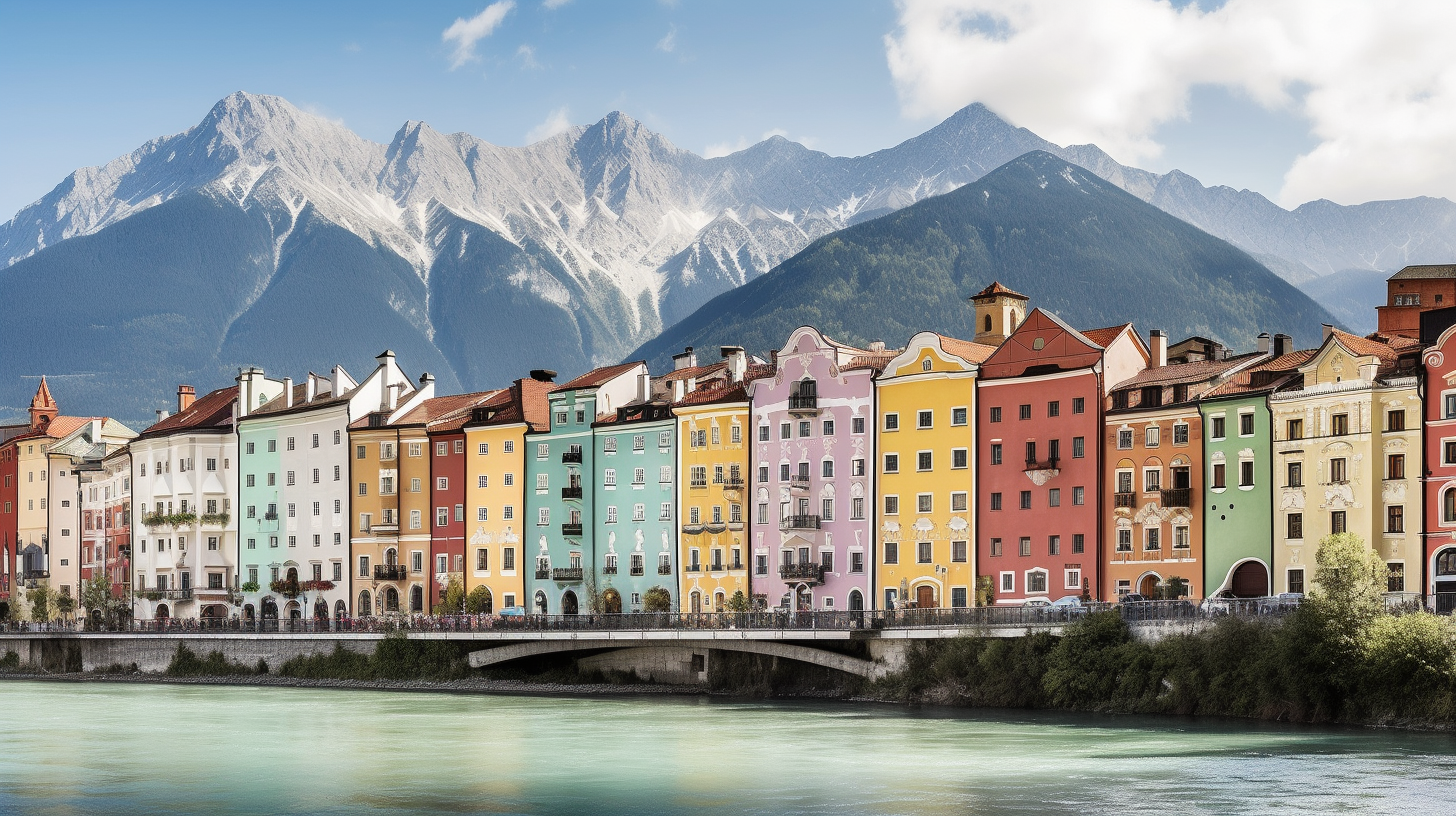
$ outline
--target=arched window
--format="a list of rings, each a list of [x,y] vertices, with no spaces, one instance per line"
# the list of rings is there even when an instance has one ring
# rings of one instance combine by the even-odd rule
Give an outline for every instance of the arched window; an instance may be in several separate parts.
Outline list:
[[[1435,568],[1437,576],[1445,577],[1448,576],[1456,576],[1456,548],[1449,548],[1442,551],[1437,555]]]
[[[983,331],[988,332],[992,331],[992,317],[988,314],[984,316],[983,325],[984,326]]]
[[[341,620],[347,617],[347,607],[344,601],[340,598],[335,605],[334,616],[336,620]]]
[[[535,602],[536,612],[539,614],[547,614],[548,609],[547,598],[544,592],[539,590],[535,595]]]
[[[381,612],[399,612],[399,598],[397,590],[393,586],[389,586],[385,589]]]
[[[358,598],[357,607],[357,614],[361,617],[368,617],[373,614],[372,605],[372,599],[368,591],[361,591]]]
[[[417,585],[410,588],[410,611],[414,613],[418,613],[423,611],[423,591],[421,587]]]
[[[396,566],[398,563],[397,559],[398,557],[397,550],[392,547],[386,549],[385,554],[385,564],[391,566]]]
[[[927,358],[922,361],[922,370],[927,372],[932,370],[932,363],[931,359]]]
[[[1456,488],[1449,488],[1444,491],[1442,504],[1443,510],[1443,521],[1447,523],[1456,523]]]

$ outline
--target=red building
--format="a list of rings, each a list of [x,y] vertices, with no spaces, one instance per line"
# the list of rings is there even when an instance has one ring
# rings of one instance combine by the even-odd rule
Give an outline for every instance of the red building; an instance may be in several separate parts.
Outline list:
[[[1130,324],[1080,333],[1047,311],[1033,310],[983,364],[977,384],[977,552],[978,594],[983,604],[988,587],[999,605],[1016,605],[1031,599],[1055,600],[1067,596],[1097,597],[1101,590],[1103,469],[1102,465],[1103,401],[1109,386],[1134,376],[1149,364],[1149,352]]]
[[[423,421],[428,436],[430,457],[431,533],[430,558],[433,577],[431,608],[443,600],[451,579],[457,579],[463,591],[465,585],[466,495],[465,451],[466,439],[463,427],[471,421],[473,409],[501,392],[489,391],[430,399],[402,419],[404,423]]]
[[[1456,307],[1424,312],[1420,319],[1424,389],[1424,488],[1423,582],[1419,591],[1430,596],[1434,611],[1448,614],[1456,610]]]

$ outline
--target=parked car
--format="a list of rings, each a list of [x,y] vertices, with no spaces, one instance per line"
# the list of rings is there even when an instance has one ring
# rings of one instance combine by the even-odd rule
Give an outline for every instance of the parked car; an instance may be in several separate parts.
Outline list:
[[[1067,619],[1079,617],[1088,613],[1089,609],[1078,596],[1064,596],[1051,603],[1048,609],[1059,616]]]
[[[504,607],[499,610],[499,615],[505,617],[524,617],[526,614],[526,609],[521,606],[513,606],[511,607]]]
[[[1283,593],[1258,600],[1258,614],[1278,614],[1291,611],[1297,608],[1304,598],[1303,593]]]
[[[1024,601],[1022,605],[1027,608],[1045,608],[1051,606],[1051,602],[1045,598],[1029,598]]]

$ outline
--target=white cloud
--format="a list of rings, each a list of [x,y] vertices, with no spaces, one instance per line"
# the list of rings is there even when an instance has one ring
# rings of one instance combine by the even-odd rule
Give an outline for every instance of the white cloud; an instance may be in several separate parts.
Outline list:
[[[543,0],[542,6],[546,9],[550,10],[554,10],[566,5],[572,1],[570,0]]]
[[[1094,142],[1125,162],[1155,159],[1162,149],[1154,137],[1159,125],[1187,116],[1189,89],[1200,83],[1234,88],[1267,109],[1293,109],[1305,117],[1318,144],[1293,162],[1279,197],[1287,206],[1323,196],[1343,203],[1427,194],[1456,196],[1456,109],[1456,61],[1451,61],[1448,32],[1456,29],[1456,2],[1415,0],[1393,7],[1368,0],[1231,0],[1210,12],[1192,4],[1179,9],[1161,0],[901,0],[898,31],[886,37],[887,58],[907,116],[943,116],[979,100],[1016,123],[1060,144]]]
[[[675,25],[671,25],[666,35],[656,43],[656,48],[664,52],[671,53],[676,49],[676,43],[677,29]]]
[[[488,6],[477,15],[469,19],[459,18],[442,33],[442,42],[454,43],[451,70],[457,69],[466,63],[478,59],[474,51],[475,44],[492,33],[515,6],[514,0],[500,0]]]
[[[561,107],[550,112],[545,120],[526,133],[526,144],[532,144],[566,131],[571,128],[572,124],[569,118],[569,111],[567,107]]]
[[[523,44],[517,48],[516,56],[520,59],[523,68],[530,69],[540,69],[542,66],[536,58],[536,53],[534,48],[529,45]]]

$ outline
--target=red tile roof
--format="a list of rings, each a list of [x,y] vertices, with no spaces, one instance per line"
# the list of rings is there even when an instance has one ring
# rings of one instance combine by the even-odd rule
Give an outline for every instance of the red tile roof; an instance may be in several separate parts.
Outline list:
[[[1399,353],[1391,344],[1377,340],[1369,339],[1334,329],[1331,336],[1352,353],[1361,356],[1374,356],[1378,358],[1384,363],[1393,363]]]
[[[1081,335],[1096,345],[1105,349],[1107,345],[1117,338],[1125,329],[1129,329],[1133,324],[1127,323],[1121,325],[1082,331]]]
[[[985,361],[997,350],[997,346],[972,342],[941,335],[937,335],[940,339],[941,348],[948,353],[954,354],[974,363],[980,363]]]
[[[725,368],[727,362],[720,362],[709,365],[688,367],[670,372],[661,378],[664,383],[693,378],[701,378]]]
[[[977,294],[972,296],[972,299],[990,298],[999,295],[1011,296],[1023,300],[1029,300],[1028,296],[1015,292],[1004,286],[997,281],[993,281],[993,283],[986,287]]]
[[[65,437],[88,424],[94,419],[103,419],[99,417],[79,417],[57,416],[49,423],[40,435],[58,439]]]
[[[147,438],[168,435],[172,433],[207,428],[216,428],[231,425],[233,407],[237,392],[237,385],[216,389],[196,400],[185,410],[170,416],[144,429],[138,438]]]
[[[1154,367],[1145,369],[1134,376],[1113,386],[1113,390],[1120,390],[1145,386],[1203,382],[1214,378],[1230,369],[1249,362],[1252,357],[1262,356],[1255,352],[1223,360],[1208,360]]]
[[[1285,354],[1239,372],[1224,383],[1205,393],[1204,398],[1234,397],[1275,391],[1292,382],[1298,375],[1298,369],[1312,358],[1318,350],[1308,349]]]
[[[639,365],[643,365],[643,361],[635,361],[594,369],[552,390],[552,394],[572,390],[598,387]]]
[[[841,367],[841,371],[861,370],[868,369],[877,372],[883,370],[885,366],[896,357],[900,351],[870,352],[854,356],[845,366]]]

